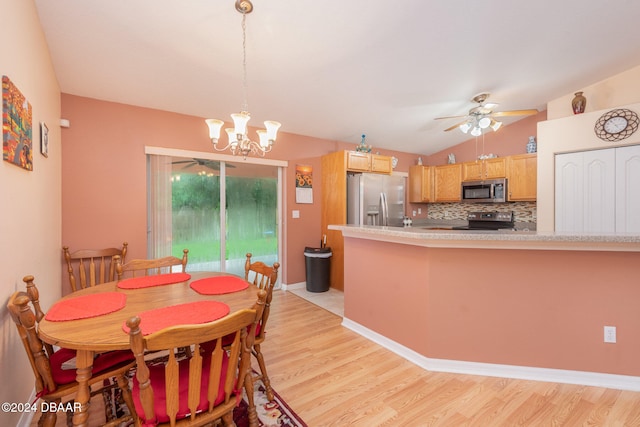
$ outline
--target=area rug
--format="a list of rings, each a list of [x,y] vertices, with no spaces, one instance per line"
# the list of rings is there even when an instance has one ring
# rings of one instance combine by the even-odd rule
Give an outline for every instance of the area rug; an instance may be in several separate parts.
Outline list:
[[[254,400],[259,421],[259,426],[264,427],[307,427],[307,425],[287,404],[278,393],[274,391],[274,402],[269,402],[266,397],[265,388],[262,382],[257,380],[254,385]],[[105,405],[105,417],[107,421],[121,417],[129,413],[127,407],[122,398],[121,391],[119,388],[112,388],[103,392],[103,396]],[[247,413],[248,406],[246,392],[243,391],[243,398],[239,406],[234,409],[234,421],[238,427],[249,427],[248,411]],[[132,425],[130,422],[119,427]]]

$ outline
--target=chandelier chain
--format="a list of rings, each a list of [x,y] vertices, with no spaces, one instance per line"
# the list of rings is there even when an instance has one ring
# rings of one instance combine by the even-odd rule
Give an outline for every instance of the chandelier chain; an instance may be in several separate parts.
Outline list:
[[[242,41],[243,49],[243,87],[244,99],[241,111],[247,112],[249,111],[248,106],[248,92],[247,73],[246,50],[246,14],[245,9],[243,9],[242,16],[242,21],[243,43]]]

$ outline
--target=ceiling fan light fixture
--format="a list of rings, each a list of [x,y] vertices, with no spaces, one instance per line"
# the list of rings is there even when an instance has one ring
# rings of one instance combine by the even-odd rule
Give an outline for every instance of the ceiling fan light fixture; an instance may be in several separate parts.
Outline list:
[[[496,121],[492,119],[491,122],[490,127],[494,130],[492,131],[496,131],[502,126],[502,122],[498,121]]]
[[[472,126],[471,125],[469,122],[466,122],[461,125],[460,124],[460,129],[464,134],[468,133]]]
[[[491,120],[490,118],[485,116],[478,120],[478,126],[482,129],[486,129],[491,124]]]
[[[481,128],[477,126],[476,126],[470,131],[471,135],[476,136],[480,136],[482,132]]]

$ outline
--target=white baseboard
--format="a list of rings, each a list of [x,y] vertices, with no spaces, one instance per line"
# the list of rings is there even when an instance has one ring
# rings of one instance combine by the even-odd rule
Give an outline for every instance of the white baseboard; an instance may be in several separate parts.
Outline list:
[[[281,286],[281,289],[285,291],[290,290],[306,288],[306,282],[297,282],[299,283],[289,284],[284,284],[284,282]]]
[[[471,362],[428,358],[402,345],[347,318],[343,318],[343,326],[382,346],[426,370],[438,372],[445,372],[540,381],[573,384],[634,391],[640,391],[640,377],[622,375],[544,368]]]
[[[15,427],[28,427],[31,425],[35,412],[26,411],[22,413],[22,414]],[[36,402],[36,392],[34,388],[29,399],[25,402]],[[38,407],[42,401],[39,400],[37,401]]]

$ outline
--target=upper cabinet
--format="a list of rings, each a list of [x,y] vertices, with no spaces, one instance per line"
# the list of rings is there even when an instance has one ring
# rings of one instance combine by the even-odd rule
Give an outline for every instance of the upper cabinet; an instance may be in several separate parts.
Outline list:
[[[435,166],[434,169],[434,202],[457,202],[461,200],[461,192],[462,170],[461,164],[447,164],[449,165]]]
[[[433,187],[432,183],[433,167],[418,165],[410,166],[409,173],[409,203],[427,203],[433,201],[432,194]]]
[[[522,154],[507,157],[507,162],[508,196],[508,201],[536,201],[537,195],[537,154]]]
[[[499,158],[494,158],[475,161],[462,163],[462,181],[472,181],[486,179],[502,178],[506,177],[506,158],[501,157]]]
[[[380,154],[365,153],[354,151],[346,151],[347,159],[347,171],[364,172],[369,172],[391,174],[392,170],[392,158],[388,156],[378,155]]]

